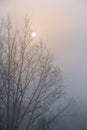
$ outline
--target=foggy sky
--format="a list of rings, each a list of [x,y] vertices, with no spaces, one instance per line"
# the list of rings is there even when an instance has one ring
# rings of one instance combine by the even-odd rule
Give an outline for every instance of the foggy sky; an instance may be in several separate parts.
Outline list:
[[[24,15],[28,15],[32,17],[32,26],[33,30],[37,32],[37,33],[46,43],[48,47],[54,54],[56,62],[60,67],[64,76],[64,80],[65,86],[68,86],[67,89],[70,95],[71,95],[77,98],[80,98],[86,101],[87,89],[87,1],[85,0],[0,0],[0,16],[6,16],[7,14],[11,15],[15,22],[21,23],[21,19],[23,20]]]

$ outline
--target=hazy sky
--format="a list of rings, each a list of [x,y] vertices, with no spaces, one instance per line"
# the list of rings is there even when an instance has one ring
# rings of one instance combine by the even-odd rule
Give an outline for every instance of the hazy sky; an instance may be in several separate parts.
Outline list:
[[[22,21],[25,14],[26,15],[32,16],[32,24],[33,30],[37,32],[40,37],[45,40],[48,47],[54,54],[58,65],[60,65],[64,75],[64,79],[66,86],[70,86],[68,88],[70,94],[80,98],[85,99],[85,98],[87,94],[87,1],[85,0],[0,0],[0,14],[1,16],[5,16],[8,14],[12,16],[16,22],[20,23],[22,18]]]

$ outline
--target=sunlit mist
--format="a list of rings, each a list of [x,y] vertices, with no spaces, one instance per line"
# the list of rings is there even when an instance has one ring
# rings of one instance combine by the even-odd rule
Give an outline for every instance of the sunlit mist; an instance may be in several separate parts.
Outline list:
[[[31,48],[34,48],[33,50],[39,52],[37,53],[41,53],[39,45],[38,47],[38,42],[42,42],[41,47],[41,48],[46,46],[47,50],[49,50],[52,54],[54,58],[54,66],[59,66],[62,73],[61,76],[63,79],[64,91],[65,95],[69,95],[67,97],[75,99],[76,103],[80,101],[81,107],[83,103],[83,108],[86,109],[86,114],[87,112],[87,0],[0,0],[0,17],[2,20],[0,28],[0,42],[1,44],[3,40],[3,42],[2,47],[6,42],[5,37],[6,39],[8,35],[6,35],[2,40],[1,37],[4,35],[5,31],[3,31],[1,35],[1,30],[3,30],[3,27],[1,28],[2,25],[7,26],[4,24],[6,24],[3,19],[5,18],[6,20],[7,16],[10,16],[12,23],[13,31],[15,27],[16,28],[17,36],[17,41],[19,38],[21,42],[22,38],[20,38],[20,34],[25,33],[24,28],[27,24],[24,24],[26,15],[29,19],[29,25],[30,26],[26,27],[27,33],[26,32],[27,35],[29,31],[29,35],[26,38],[24,37],[28,44],[29,43],[31,40],[33,44],[29,44],[31,47],[29,51],[29,55],[23,55],[26,56],[31,56],[32,60],[32,53]],[[79,128],[74,129],[73,121],[72,120],[71,123],[73,127],[68,130],[85,130],[85,129],[79,127]],[[31,60],[31,62],[36,63],[37,59],[40,59],[34,55],[35,56],[34,61]],[[37,67],[37,65],[35,65],[35,66],[31,64],[32,69]],[[41,77],[42,80],[44,74],[41,69],[42,76]],[[87,126],[86,123],[83,123],[84,128],[86,124],[86,129],[87,130]],[[56,129],[53,128],[53,130],[57,130],[58,128],[55,125]],[[43,55],[43,53],[40,54],[44,57],[44,61],[46,59]],[[5,60],[4,55],[2,55],[3,56],[2,60]],[[12,65],[14,59],[11,59]],[[1,69],[0,71],[1,75],[3,73]],[[43,106],[37,106],[38,109]],[[15,39],[15,36],[12,43],[14,43]],[[25,59],[25,60],[30,58],[28,58],[22,57]],[[32,86],[36,85],[36,81]],[[6,51],[3,48],[2,52]],[[41,65],[41,67],[47,67],[42,65]],[[8,79],[6,76],[4,80]],[[17,64],[17,66],[21,63],[21,62]],[[86,107],[84,107],[84,104],[86,104]],[[87,116],[86,118],[85,117],[86,121],[87,122]],[[67,121],[65,118],[65,122],[69,122]],[[0,77],[0,79],[3,78],[5,77]],[[65,129],[63,128],[58,130],[60,130]],[[10,32],[10,36],[11,34],[13,32]],[[48,83],[49,81],[49,76],[48,78]],[[13,80],[9,82],[13,82],[14,78]],[[20,94],[18,98],[19,100],[20,96]],[[78,125],[77,121],[75,123]],[[14,47],[14,44],[11,46]],[[36,48],[33,46],[36,45]],[[17,53],[15,52],[14,56]],[[0,57],[1,57],[1,53],[0,52]],[[27,68],[25,67],[24,71]],[[8,87],[6,86],[5,90]],[[30,40],[29,42],[26,40]],[[12,71],[12,67],[10,71]],[[16,75],[14,73],[14,72],[12,74]],[[30,77],[30,73],[29,71],[29,75]],[[43,80],[43,84],[44,84],[44,80]],[[73,112],[74,110],[72,106]],[[18,121],[19,125],[20,121]],[[65,127],[67,130],[69,129]],[[10,43],[12,40],[11,38]],[[49,67],[48,69],[45,70],[49,70]],[[8,42],[9,44],[9,39]],[[35,42],[38,41],[37,43]],[[7,43],[6,46],[7,48]],[[45,62],[40,62],[43,63]],[[3,66],[4,62],[2,65]],[[36,79],[36,74],[35,77]],[[21,92],[21,87],[20,90]],[[8,96],[9,97],[10,93]],[[79,122],[79,117],[78,120]],[[67,126],[70,124],[66,125]]]

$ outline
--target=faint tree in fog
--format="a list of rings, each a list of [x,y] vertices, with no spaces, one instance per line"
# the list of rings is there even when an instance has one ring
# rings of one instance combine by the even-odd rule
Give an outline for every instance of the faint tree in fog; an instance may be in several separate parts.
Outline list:
[[[48,124],[47,120],[45,116],[42,116],[39,121],[38,123],[37,130],[50,130],[49,127],[49,122]]]
[[[62,94],[62,82],[60,69],[59,69],[54,65],[52,56],[49,52],[44,46],[41,41],[38,40],[31,37],[30,21],[29,19],[25,19],[24,27],[18,31],[12,24],[9,18],[6,19],[8,20],[1,20],[0,27],[0,129],[11,130],[19,130],[23,128],[24,130],[28,130],[37,119],[49,110],[49,108],[53,105],[55,101],[61,98]]]
[[[46,114],[42,115],[38,121],[37,126],[37,130],[50,130],[53,128],[50,126],[54,125],[58,127],[56,128],[61,129],[57,126],[59,124],[57,123],[57,124],[55,122],[57,121],[58,122],[58,118],[59,120],[62,115],[63,117],[64,112],[65,114],[66,112],[69,107],[70,106],[71,106],[73,100],[69,100],[69,101],[63,108],[61,107],[60,111],[59,109],[55,110],[52,109],[51,111],[49,110]],[[55,112],[54,113],[54,111],[55,111]],[[63,123],[62,124],[63,126]]]

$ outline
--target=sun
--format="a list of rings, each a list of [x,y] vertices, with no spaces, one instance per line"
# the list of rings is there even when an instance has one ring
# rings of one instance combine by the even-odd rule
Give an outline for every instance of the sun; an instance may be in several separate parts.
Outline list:
[[[34,39],[37,35],[36,32],[32,32],[31,35]]]

